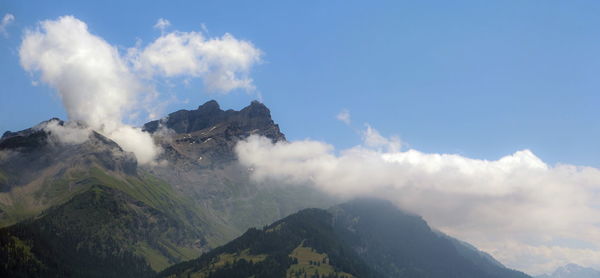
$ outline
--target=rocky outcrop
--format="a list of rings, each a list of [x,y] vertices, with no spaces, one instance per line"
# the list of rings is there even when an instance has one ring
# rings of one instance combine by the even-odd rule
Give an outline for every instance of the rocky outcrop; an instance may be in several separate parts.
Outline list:
[[[195,110],[179,110],[160,120],[153,121],[145,124],[143,129],[153,134],[165,150],[163,158],[170,162],[179,164],[184,163],[190,163],[205,166],[212,166],[232,161],[236,159],[234,151],[235,144],[240,140],[254,134],[264,136],[274,141],[286,141],[285,136],[280,130],[278,125],[272,120],[269,109],[262,103],[254,101],[248,106],[239,111],[231,110],[222,110],[216,101],[212,100],[200,106]]]
[[[225,126],[229,127],[225,136],[234,137],[246,137],[252,134],[259,134],[270,138],[276,141],[285,140],[285,136],[280,131],[278,125],[274,123],[271,117],[269,109],[263,104],[255,100],[248,106],[239,111],[231,110],[223,111],[215,100],[211,100],[199,106],[197,110],[180,110],[170,114],[164,119],[149,122],[144,125],[144,130],[153,133],[157,132],[162,126],[172,130],[178,134],[192,133],[218,126]]]

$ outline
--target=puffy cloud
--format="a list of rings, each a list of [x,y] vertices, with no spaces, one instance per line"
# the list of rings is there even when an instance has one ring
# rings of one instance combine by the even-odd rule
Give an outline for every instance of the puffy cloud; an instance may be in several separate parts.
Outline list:
[[[116,142],[125,150],[133,152],[140,163],[153,164],[157,162],[155,159],[163,150],[155,145],[152,136],[148,133],[143,131],[139,128],[123,125],[110,133],[109,137]]]
[[[351,123],[351,116],[349,110],[345,109],[344,109],[337,114],[336,118],[340,121],[347,125],[350,125]]]
[[[15,18],[13,14],[8,13],[4,15],[0,23],[0,34],[1,32],[4,36],[8,36],[8,32],[6,30],[7,26],[13,22]]]
[[[95,128],[103,127],[111,131],[118,127],[124,115],[133,105],[136,99],[136,95],[141,90],[141,86],[131,73],[115,48],[99,37],[90,34],[85,23],[71,16],[64,16],[55,21],[42,21],[39,29],[27,31],[19,51],[22,67],[31,72],[40,72],[42,81],[56,89],[64,104],[70,119],[83,121]]]
[[[122,56],[117,48],[98,36],[90,33],[87,24],[72,16],[64,16],[54,20],[41,21],[37,28],[26,31],[19,51],[21,66],[32,74],[38,74],[41,81],[56,89],[71,121],[81,122],[117,142],[123,149],[134,153],[141,164],[153,164],[161,151],[150,135],[125,123],[139,117],[144,111],[153,119],[159,114],[156,110],[163,106],[156,102],[160,95],[154,88],[153,77],[160,76],[166,78],[178,76],[202,78],[209,89],[225,93],[237,88],[253,89],[252,81],[249,77],[250,68],[260,60],[261,51],[254,47],[250,42],[238,40],[228,33],[219,38],[205,38],[202,34],[194,32],[175,32],[164,34],[144,48],[139,44],[129,50],[127,56]],[[65,134],[64,139],[68,141],[78,136],[68,133],[68,127],[50,126],[58,134]],[[155,27],[163,30],[171,24],[165,19],[159,19]]]
[[[236,39],[232,34],[226,34],[219,38],[205,38],[201,32],[172,32],[163,35],[143,49],[130,49],[130,58],[136,70],[147,77],[158,76],[170,77],[181,76],[189,76],[201,78],[208,90],[223,93],[236,89],[252,90],[254,87],[249,76],[250,69],[261,60],[262,52],[250,42]]]
[[[518,151],[494,161],[474,159],[452,154],[429,154],[410,149],[401,151],[399,139],[384,137],[368,125],[363,134],[364,144],[337,153],[331,145],[316,141],[281,142],[273,144],[269,139],[253,136],[237,144],[236,150],[241,163],[253,169],[253,177],[258,180],[270,180],[285,184],[312,184],[326,192],[348,198],[367,195],[389,199],[400,207],[421,215],[435,227],[449,234],[468,241],[491,253],[509,266],[535,274],[549,271],[568,262],[598,267],[600,254],[600,206],[600,169],[567,165],[549,166],[528,150]]]
[[[109,44],[101,38],[90,33],[85,23],[71,16],[65,16],[55,20],[42,21],[37,29],[26,31],[19,52],[22,67],[32,73],[40,72],[40,79],[45,83],[56,89],[71,120],[83,122],[92,128],[114,140],[126,150],[134,153],[140,163],[152,163],[155,156],[159,151],[152,141],[149,134],[140,132],[131,132],[129,127],[122,122],[123,118],[139,105],[138,98],[144,88],[136,76],[132,74],[117,49]],[[143,147],[137,144],[148,144]],[[122,136],[125,132],[129,136]]]
[[[44,130],[47,132],[58,141],[65,144],[79,144],[83,143],[88,140],[91,134],[92,130],[88,127],[80,125],[73,121],[62,124],[57,120],[51,120],[51,121],[44,123],[40,126],[37,127]]]

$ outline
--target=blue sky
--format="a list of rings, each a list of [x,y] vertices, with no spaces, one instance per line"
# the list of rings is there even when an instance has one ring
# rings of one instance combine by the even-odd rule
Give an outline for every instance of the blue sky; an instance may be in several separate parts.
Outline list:
[[[264,53],[263,62],[252,69],[251,74],[258,92],[289,139],[311,138],[328,142],[340,149],[359,144],[362,138],[355,132],[368,123],[385,135],[397,135],[412,148],[427,152],[460,154],[469,157],[493,160],[521,149],[530,149],[545,162],[598,166],[600,130],[597,120],[600,115],[600,51],[600,3],[593,1],[387,1],[380,2],[334,1],[153,1],[97,1],[1,1],[0,14],[11,13],[16,19],[5,28],[8,35],[0,37],[0,130],[19,130],[55,116],[66,118],[65,112],[53,89],[43,84],[32,86],[32,78],[19,64],[18,50],[24,29],[35,27],[38,21],[72,15],[88,24],[90,32],[125,50],[135,45],[137,38],[147,43],[160,36],[160,31],[152,27],[160,17],[171,21],[171,30],[200,31],[203,23],[211,36],[220,36],[227,32],[240,39],[250,41]],[[257,97],[257,93],[249,93],[239,90],[226,95],[206,92],[197,79],[188,87],[181,85],[163,90],[182,101],[170,103],[165,112],[194,108],[208,99],[216,99],[225,108],[239,109]],[[353,127],[349,127],[334,118],[343,109],[349,109]]]

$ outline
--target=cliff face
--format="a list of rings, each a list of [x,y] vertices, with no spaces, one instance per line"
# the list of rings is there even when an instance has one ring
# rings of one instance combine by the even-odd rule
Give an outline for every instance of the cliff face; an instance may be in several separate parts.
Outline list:
[[[231,110],[223,111],[215,100],[211,100],[200,106],[195,110],[180,110],[170,114],[164,119],[149,122],[144,125],[144,130],[153,133],[157,131],[161,124],[179,134],[187,133],[191,133],[220,125],[231,127],[232,131],[235,129],[236,133],[231,133],[230,136],[242,136],[257,133],[275,140],[285,140],[285,136],[280,131],[278,125],[275,124],[271,117],[269,109],[263,104],[255,100],[248,106],[239,111]]]
[[[225,111],[221,110],[217,102],[213,100],[200,106],[195,110],[179,110],[160,120],[153,121],[145,124],[143,129],[155,135],[165,151],[164,158],[171,162],[179,163],[184,162],[207,166],[231,161],[235,159],[234,147],[238,140],[245,138],[253,134],[261,135],[276,141],[285,141],[285,135],[281,133],[279,127],[272,119],[269,110],[264,104],[254,101],[248,106],[239,111],[229,110]]]

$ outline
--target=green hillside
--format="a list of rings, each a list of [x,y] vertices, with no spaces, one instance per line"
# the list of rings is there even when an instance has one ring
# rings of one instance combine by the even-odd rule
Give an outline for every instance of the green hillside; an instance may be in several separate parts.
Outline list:
[[[279,277],[358,277],[455,278],[529,278],[523,273],[505,268],[490,256],[468,245],[441,233],[433,231],[421,217],[403,212],[387,201],[371,199],[360,199],[335,206],[328,210],[316,209],[306,209],[274,223],[260,230],[251,228],[242,236],[223,246],[203,255],[198,259],[178,264],[159,273],[159,277],[254,277],[258,278]]]
[[[132,198],[123,192],[102,185],[92,185],[90,189],[79,194],[63,205],[49,209],[40,216],[0,230],[3,241],[0,249],[3,259],[2,277],[65,277],[149,277],[157,269],[165,267],[169,261],[199,253],[183,244],[187,239],[194,237],[183,225],[167,215]]]
[[[7,231],[14,231],[15,225],[22,227],[26,224],[33,231],[36,224],[30,219],[51,221],[56,237],[73,225],[90,226],[95,219],[87,219],[84,214],[79,214],[68,223],[51,220],[54,216],[48,213],[60,207],[65,209],[76,200],[87,194],[94,188],[102,188],[126,197],[118,202],[134,203],[147,209],[151,209],[169,221],[161,222],[164,232],[153,234],[151,240],[136,238],[131,242],[109,237],[116,247],[121,245],[137,257],[141,258],[155,272],[179,262],[195,258],[200,254],[225,243],[243,233],[249,227],[265,225],[302,208],[321,205],[329,200],[317,192],[300,187],[288,188],[273,186],[260,186],[251,182],[246,169],[240,167],[231,157],[231,149],[239,137],[223,137],[223,132],[232,132],[229,123],[218,129],[207,127],[212,132],[206,136],[220,137],[219,142],[228,147],[201,146],[199,152],[213,152],[214,163],[209,166],[196,163],[194,149],[187,152],[168,152],[171,148],[165,145],[165,163],[154,166],[139,166],[133,154],[126,152],[113,141],[98,133],[92,132],[88,141],[81,144],[63,144],[49,133],[39,129],[45,122],[35,127],[17,132],[7,132],[0,140],[0,227],[5,227]],[[107,235],[140,233],[139,228],[128,221],[112,227],[97,222]],[[26,242],[39,244],[40,235],[34,235],[26,241],[12,234],[3,240],[9,245],[21,246]],[[271,124],[264,129],[270,132],[278,132],[270,118],[252,122],[244,132],[254,131],[258,124]],[[88,244],[107,245],[106,240],[96,237],[90,237],[83,240]],[[136,219],[139,209],[126,211]],[[229,153],[228,160],[218,160],[223,152]],[[153,222],[155,217],[142,214],[147,220]],[[30,252],[19,257],[28,258],[36,254]],[[24,250],[38,250],[28,244]],[[245,117],[236,116],[237,122],[244,121]],[[87,208],[91,211],[102,207]],[[177,142],[177,138],[166,141]]]
[[[213,278],[222,277],[313,277],[317,274],[321,277],[378,277],[357,255],[354,251],[338,239],[331,225],[332,215],[322,209],[306,209],[274,223],[262,229],[250,229],[240,237],[223,246],[203,255],[198,259],[173,266],[160,273],[158,277],[209,277]]]

